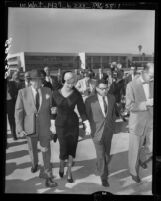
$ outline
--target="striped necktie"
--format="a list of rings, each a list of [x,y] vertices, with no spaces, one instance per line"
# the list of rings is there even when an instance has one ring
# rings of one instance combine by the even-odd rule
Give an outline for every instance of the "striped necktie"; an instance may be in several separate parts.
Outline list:
[[[103,98],[104,110],[106,116],[107,112],[107,104],[104,96]]]

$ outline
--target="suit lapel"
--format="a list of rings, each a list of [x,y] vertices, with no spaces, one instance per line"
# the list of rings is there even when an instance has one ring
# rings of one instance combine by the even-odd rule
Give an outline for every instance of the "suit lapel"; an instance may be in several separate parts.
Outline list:
[[[111,108],[111,100],[109,94],[107,94],[107,102],[108,100],[107,109],[106,117],[107,117],[109,112],[109,108]]]
[[[96,106],[101,114],[103,118],[105,118],[100,105],[97,94],[96,95]]]
[[[137,86],[138,96],[141,96],[143,100],[146,100],[146,97],[143,86],[141,82],[140,77],[137,79],[136,78]]]

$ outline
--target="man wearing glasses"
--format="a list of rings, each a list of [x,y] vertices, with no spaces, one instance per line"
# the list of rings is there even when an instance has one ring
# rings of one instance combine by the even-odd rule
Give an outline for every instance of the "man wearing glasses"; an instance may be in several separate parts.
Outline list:
[[[91,134],[94,144],[96,151],[97,161],[96,166],[99,177],[100,176],[102,184],[105,188],[109,186],[108,179],[108,167],[110,156],[111,142],[114,130],[115,118],[116,120],[114,108],[115,102],[115,98],[113,95],[109,94],[108,93],[109,88],[108,84],[108,80],[101,79],[97,81],[96,86],[96,93],[92,96],[88,97],[85,102],[86,108],[87,116],[89,120],[91,129]]]

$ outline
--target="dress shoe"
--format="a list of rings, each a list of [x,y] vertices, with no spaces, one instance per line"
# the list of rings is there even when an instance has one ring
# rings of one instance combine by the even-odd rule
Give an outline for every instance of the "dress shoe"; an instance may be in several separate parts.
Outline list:
[[[31,172],[34,173],[38,171],[38,165],[39,164],[35,165],[36,166],[31,168]]]
[[[72,176],[71,178],[67,178],[67,182],[69,183],[73,183],[74,182]]]
[[[101,179],[102,185],[102,186],[107,187],[109,187],[110,186],[107,180],[108,179]]]
[[[129,175],[131,175],[133,180],[137,183],[140,183],[141,181],[139,176],[137,176],[139,175],[135,176],[131,174]]]
[[[64,175],[64,170],[62,173],[59,169],[59,175],[62,179]]]
[[[69,174],[67,169],[67,182],[69,183],[73,183],[74,182],[72,176],[71,172],[70,174]]]
[[[144,169],[147,169],[148,167],[146,163],[144,162],[139,161],[139,165]]]
[[[55,182],[54,182],[53,178],[47,178],[45,184],[46,187],[57,187],[59,185]]]
[[[125,117],[122,117],[122,119],[124,122],[128,122],[127,121]]]
[[[17,141],[17,137],[12,138],[15,140],[13,141]]]

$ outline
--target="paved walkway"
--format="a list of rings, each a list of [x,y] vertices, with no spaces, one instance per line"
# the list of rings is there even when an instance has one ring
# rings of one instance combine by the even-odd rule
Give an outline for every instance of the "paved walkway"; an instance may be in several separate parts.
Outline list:
[[[55,180],[58,184],[58,188],[46,188],[43,179],[38,178],[39,171],[33,174],[30,170],[31,166],[30,159],[28,153],[28,148],[26,143],[26,139],[20,139],[16,141],[13,141],[9,130],[8,133],[8,143],[9,147],[6,151],[6,180],[5,193],[51,193],[80,194],[91,194],[98,191],[107,191],[119,195],[152,195],[152,162],[149,162],[147,170],[140,169],[140,173],[142,181],[140,184],[134,182],[129,175],[128,168],[127,160],[128,150],[128,143],[129,137],[127,123],[118,120],[117,124],[114,136],[113,136],[111,152],[112,157],[109,168],[110,173],[109,178],[110,187],[106,188],[101,186],[100,177],[95,175],[95,162],[96,155],[93,143],[89,135],[84,138],[80,137],[77,150],[77,155],[73,169],[73,177],[75,182],[71,184],[66,182],[66,176],[61,180],[58,173],[59,169],[59,146],[58,142],[51,142],[52,153],[53,173],[56,177]],[[42,161],[42,157],[40,152],[39,154],[40,164]]]

